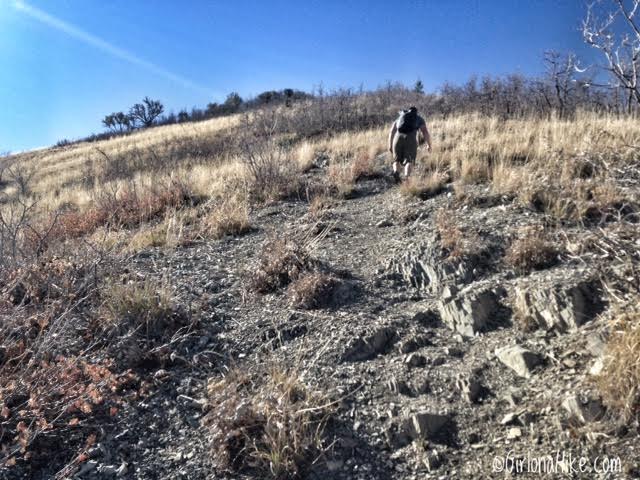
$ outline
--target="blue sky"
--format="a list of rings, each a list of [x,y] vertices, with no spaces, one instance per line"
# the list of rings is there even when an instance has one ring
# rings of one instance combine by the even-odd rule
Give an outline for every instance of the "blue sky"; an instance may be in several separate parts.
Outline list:
[[[124,110],[146,95],[162,100],[169,112],[222,100],[229,91],[238,91],[244,98],[269,89],[294,88],[310,90],[321,83],[327,88],[356,87],[375,88],[389,80],[412,84],[420,77],[429,91],[446,81],[464,82],[471,74],[540,73],[543,50],[576,51],[588,64],[593,55],[583,44],[578,27],[586,9],[582,0],[426,0],[422,1],[334,0],[227,1],[201,0],[179,1],[167,0],[0,0],[0,153],[48,145],[64,138],[75,138],[103,130],[100,121],[108,112]]]

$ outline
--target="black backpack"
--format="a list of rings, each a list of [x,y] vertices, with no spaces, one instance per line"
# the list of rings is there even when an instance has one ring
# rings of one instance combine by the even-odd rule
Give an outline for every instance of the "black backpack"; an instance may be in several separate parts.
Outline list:
[[[401,133],[405,134],[409,134],[414,132],[418,130],[418,117],[417,110],[413,109],[403,110],[400,115],[397,121],[397,130]]]

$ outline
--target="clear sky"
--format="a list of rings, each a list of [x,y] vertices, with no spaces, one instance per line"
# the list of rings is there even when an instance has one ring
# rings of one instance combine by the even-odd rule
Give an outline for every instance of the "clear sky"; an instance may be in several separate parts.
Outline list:
[[[303,0],[23,0],[0,0],[0,153],[48,145],[64,138],[72,139],[103,130],[100,122],[106,113],[126,109],[146,95],[161,100],[169,112],[222,100],[231,90],[247,97],[269,89],[296,88],[308,91],[322,82],[325,88],[356,87],[375,88],[390,80],[411,85],[420,77],[429,92],[445,81],[464,82],[471,74],[540,73],[543,50],[575,51],[588,63],[592,55],[583,44],[578,27],[587,7],[582,0]]]

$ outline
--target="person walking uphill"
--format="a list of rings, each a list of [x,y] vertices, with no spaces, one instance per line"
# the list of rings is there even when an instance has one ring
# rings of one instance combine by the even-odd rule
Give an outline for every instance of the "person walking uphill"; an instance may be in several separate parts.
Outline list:
[[[432,149],[431,140],[424,118],[419,115],[416,107],[412,105],[409,109],[401,111],[399,117],[392,125],[389,136],[389,150],[393,156],[393,175],[396,182],[400,182],[399,164],[405,165],[405,179],[411,174],[411,165],[415,160],[417,155],[418,141],[418,137],[417,133],[421,132],[420,144],[426,142],[429,152]]]

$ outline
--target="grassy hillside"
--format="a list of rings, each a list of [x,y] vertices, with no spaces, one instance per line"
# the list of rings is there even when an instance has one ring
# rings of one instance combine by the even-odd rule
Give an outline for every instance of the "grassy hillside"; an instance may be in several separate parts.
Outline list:
[[[503,119],[472,114],[427,119],[434,149],[421,148],[413,177],[396,188],[391,185],[387,124],[330,123],[323,129],[295,123],[300,105],[205,121],[152,128],[103,141],[35,151],[3,158],[0,186],[0,393],[2,425],[0,440],[6,475],[70,475],[84,466],[98,443],[117,433],[119,421],[135,429],[136,407],[171,402],[194,402],[209,413],[186,430],[211,434],[214,442],[200,462],[214,461],[216,468],[284,478],[307,468],[313,458],[331,459],[329,434],[344,434],[347,396],[355,409],[384,395],[376,390],[396,364],[380,364],[375,387],[350,385],[334,389],[320,354],[342,368],[363,368],[394,349],[366,350],[378,340],[361,331],[360,310],[375,317],[396,319],[428,304],[430,312],[445,293],[410,293],[410,285],[384,283],[394,280],[382,260],[401,265],[425,243],[438,249],[439,262],[475,272],[481,284],[489,279],[507,289],[508,323],[467,346],[469,359],[483,359],[481,351],[515,338],[530,339],[545,328],[518,299],[519,289],[586,275],[597,284],[603,305],[594,324],[608,333],[610,355],[602,357],[604,376],[594,383],[586,379],[586,359],[568,375],[595,388],[614,419],[638,417],[640,375],[633,360],[638,356],[638,268],[638,233],[640,186],[640,134],[636,119],[583,112],[572,119],[546,118]],[[421,319],[421,326],[453,350],[453,340]],[[337,351],[350,341],[345,324],[362,337],[348,352]],[[375,332],[418,328],[405,319]],[[270,353],[274,339],[300,349]],[[303,325],[289,325],[308,310],[320,312]],[[359,438],[374,459],[378,454],[376,441]],[[502,388],[497,373],[484,379],[495,389]],[[539,378],[556,382],[552,366]],[[546,346],[566,348],[553,334]],[[198,379],[188,388],[179,382],[183,377]],[[451,460],[448,468],[461,467],[466,460]],[[324,343],[328,333],[339,335],[330,345]],[[352,387],[374,396],[361,399]],[[247,417],[233,417],[242,405]],[[299,337],[318,344],[297,344]],[[197,402],[207,396],[209,409]],[[433,392],[433,402],[445,401]],[[392,479],[391,468],[381,476]]]

